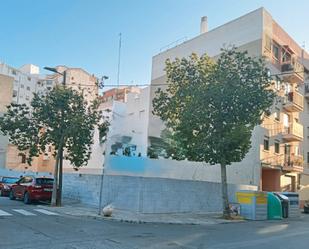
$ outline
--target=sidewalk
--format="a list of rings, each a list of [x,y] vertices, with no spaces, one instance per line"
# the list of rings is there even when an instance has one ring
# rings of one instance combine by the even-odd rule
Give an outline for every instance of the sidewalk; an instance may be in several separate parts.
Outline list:
[[[73,200],[64,200],[62,207],[56,207],[44,206],[44,208],[49,210],[68,215],[74,216],[78,216],[91,217],[97,219],[111,220],[115,221],[133,223],[156,223],[167,224],[200,225],[205,225],[224,224],[234,222],[245,222],[242,220],[228,220],[222,219],[220,213],[178,213],[156,214],[144,214],[121,210],[114,209],[113,213],[111,217],[106,217],[98,214],[98,208],[96,207],[85,205]]]

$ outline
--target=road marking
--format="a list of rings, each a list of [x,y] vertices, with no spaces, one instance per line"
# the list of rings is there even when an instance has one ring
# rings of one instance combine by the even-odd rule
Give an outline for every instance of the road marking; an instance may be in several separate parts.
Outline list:
[[[36,214],[30,212],[22,209],[14,209],[12,210],[23,215],[28,216],[36,216]]]
[[[11,216],[13,215],[2,210],[0,210],[0,216]]]
[[[49,211],[48,211],[44,209],[34,209],[35,211],[48,215],[57,215],[59,214]]]

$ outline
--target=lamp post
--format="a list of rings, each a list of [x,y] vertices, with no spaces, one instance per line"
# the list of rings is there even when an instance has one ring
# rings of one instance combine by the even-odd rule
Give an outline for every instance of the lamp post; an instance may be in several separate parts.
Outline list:
[[[61,206],[62,187],[62,183],[63,175],[62,177],[63,165],[63,144],[64,136],[62,133],[62,142],[60,142],[58,151],[59,155],[59,160],[55,166],[54,173],[54,182],[55,180],[53,191],[53,198],[55,203],[51,203],[54,205]],[[65,69],[62,73],[57,70],[57,68],[49,67],[44,67],[44,69],[61,75],[63,76],[63,80],[62,84],[64,88],[66,85],[66,71]],[[64,120],[63,114],[61,117],[61,128]]]

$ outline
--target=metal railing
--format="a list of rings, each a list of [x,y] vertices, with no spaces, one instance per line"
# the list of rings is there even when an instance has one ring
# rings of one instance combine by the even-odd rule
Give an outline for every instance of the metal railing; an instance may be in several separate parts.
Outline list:
[[[297,74],[300,79],[304,79],[304,66],[302,64],[295,60],[290,61],[284,62],[281,65],[281,71],[284,73],[293,73]]]
[[[285,104],[292,103],[300,107],[301,108],[305,107],[304,106],[303,95],[295,91],[288,93],[287,96],[287,103]]]
[[[303,138],[303,126],[300,124],[296,122],[292,122],[294,123],[290,123],[288,127],[284,127],[283,129],[283,133],[281,134],[286,135],[295,135],[295,136]]]

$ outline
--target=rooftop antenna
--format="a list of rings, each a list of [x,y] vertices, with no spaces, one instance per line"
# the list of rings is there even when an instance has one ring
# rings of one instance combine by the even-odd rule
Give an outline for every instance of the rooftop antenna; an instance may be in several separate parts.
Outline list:
[[[118,58],[118,65],[117,80],[117,88],[119,88],[120,82],[120,70],[121,54],[121,47],[122,39],[122,35],[123,34],[119,33],[119,43]]]

